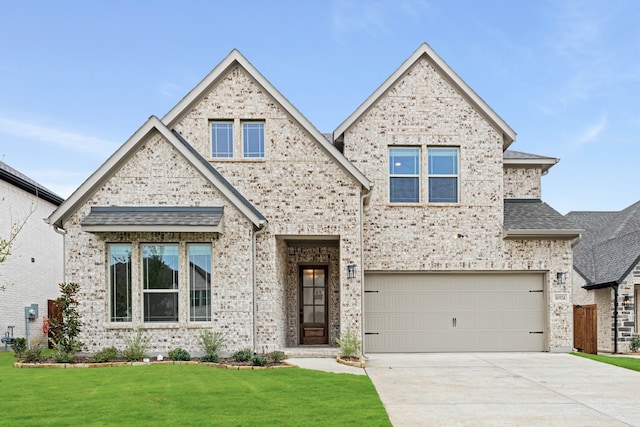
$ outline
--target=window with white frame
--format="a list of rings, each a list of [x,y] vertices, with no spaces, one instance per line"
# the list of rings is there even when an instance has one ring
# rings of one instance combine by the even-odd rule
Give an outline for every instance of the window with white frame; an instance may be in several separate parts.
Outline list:
[[[142,271],[143,293],[143,322],[178,322],[178,300],[179,258],[177,244],[144,244],[142,248]]]
[[[419,203],[420,199],[420,149],[416,147],[389,147],[389,195],[391,203]]]
[[[242,122],[243,142],[243,155],[247,158],[264,158],[264,122]]]
[[[188,244],[189,271],[190,321],[211,321],[211,246],[203,244]]]
[[[215,121],[211,122],[211,126],[212,156],[220,158],[233,158],[233,121]]]
[[[453,147],[430,147],[428,150],[428,201],[431,203],[457,203],[459,198],[458,193],[458,170],[459,148]]]
[[[109,261],[110,311],[110,322],[132,322],[132,302],[131,263],[132,246],[129,244],[112,244],[108,245]]]

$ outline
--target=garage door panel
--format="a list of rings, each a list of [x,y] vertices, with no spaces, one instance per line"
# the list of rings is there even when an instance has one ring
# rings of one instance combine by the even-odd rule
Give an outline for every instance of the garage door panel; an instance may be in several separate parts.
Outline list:
[[[397,274],[366,274],[365,286],[368,291],[365,295],[365,332],[369,332],[365,339],[365,347],[368,352],[436,352],[459,351],[544,351],[545,335],[538,332],[545,331],[545,300],[543,292],[543,276],[539,274]]]

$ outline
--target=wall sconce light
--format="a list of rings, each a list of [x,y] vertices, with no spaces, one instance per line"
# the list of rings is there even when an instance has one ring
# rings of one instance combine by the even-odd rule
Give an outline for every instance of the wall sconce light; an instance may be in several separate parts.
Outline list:
[[[628,309],[631,305],[631,300],[629,296],[630,295],[625,295],[623,301],[622,300],[622,305],[624,309]]]
[[[465,235],[461,234],[462,233],[458,233],[455,235],[454,236],[455,239],[460,239],[465,238]]]
[[[347,278],[350,279],[354,279],[356,276],[355,268],[355,264],[351,264],[347,265]]]
[[[566,282],[566,277],[567,273],[565,272],[557,272],[557,280],[559,284],[565,284]]]

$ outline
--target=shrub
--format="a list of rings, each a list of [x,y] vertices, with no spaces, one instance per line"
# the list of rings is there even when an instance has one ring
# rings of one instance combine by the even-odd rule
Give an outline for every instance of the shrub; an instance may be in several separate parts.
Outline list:
[[[226,341],[226,337],[225,334],[217,331],[213,332],[207,329],[202,329],[199,333],[198,341],[202,349],[205,354],[210,355],[217,354],[224,345]]]
[[[175,361],[187,361],[191,360],[191,356],[189,352],[188,351],[181,348],[175,348],[177,349],[170,350],[168,354],[171,359]]]
[[[15,338],[13,344],[11,345],[15,354],[16,357],[21,358],[22,358],[24,353],[27,348],[27,345],[26,338]]]
[[[90,361],[94,363],[104,363],[109,362],[115,359],[117,355],[118,351],[115,347],[108,347],[101,350],[96,353],[91,357]]]
[[[76,353],[81,350],[83,343],[78,340],[78,336],[81,330],[82,323],[80,319],[81,317],[77,309],[79,304],[76,298],[79,288],[78,283],[59,283],[61,293],[60,297],[56,299],[56,304],[60,311],[61,315],[59,319],[54,318],[50,319],[51,323],[52,341],[54,349],[54,356],[58,362],[63,362],[72,361]]]
[[[127,361],[138,361],[142,359],[146,356],[146,352],[149,346],[150,341],[150,337],[143,338],[141,333],[141,329],[138,328],[135,337],[125,336],[124,338],[125,344],[125,348],[122,352],[122,357]]]
[[[241,362],[245,362],[250,360],[253,355],[252,349],[246,348],[245,349],[239,350],[235,352],[232,356],[236,361]]]
[[[218,363],[219,361],[219,356],[216,354],[206,354],[200,358],[200,361],[206,363]]]
[[[354,357],[359,355],[360,345],[360,341],[356,332],[351,330],[352,329],[348,329],[341,334],[340,338],[336,339],[337,344],[340,346],[340,354],[343,356]]]
[[[275,351],[270,354],[270,356],[271,360],[275,363],[281,363],[286,357],[285,353],[281,351]]]
[[[42,360],[42,347],[38,346],[35,346],[30,349],[25,349],[21,360],[26,363],[36,363]]]
[[[634,334],[631,340],[630,345],[630,351],[633,352],[637,352],[640,348],[640,335],[636,334]]]
[[[256,355],[258,354],[251,356],[251,362],[253,366],[266,366],[268,363],[267,357],[264,355]]]

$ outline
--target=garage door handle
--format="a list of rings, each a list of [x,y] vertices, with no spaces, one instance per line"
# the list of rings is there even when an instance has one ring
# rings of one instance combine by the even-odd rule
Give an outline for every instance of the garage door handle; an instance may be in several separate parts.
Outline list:
[[[541,331],[531,331],[528,333],[533,334],[542,334],[545,332]]]
[[[457,318],[454,317],[452,320],[452,323],[454,328],[457,327]]]
[[[380,291],[376,290],[365,290],[365,293],[377,293]]]
[[[530,293],[541,293],[544,291],[542,290],[529,290]]]

